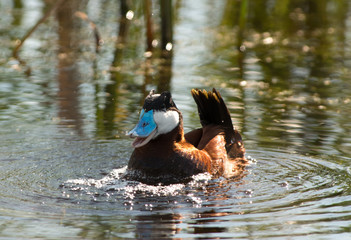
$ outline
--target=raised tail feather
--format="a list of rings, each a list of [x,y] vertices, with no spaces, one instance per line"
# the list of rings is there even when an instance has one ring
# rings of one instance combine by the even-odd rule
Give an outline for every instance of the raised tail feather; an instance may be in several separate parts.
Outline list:
[[[237,145],[242,146],[242,141],[241,136],[238,131],[234,129],[229,112],[220,94],[217,90],[213,88],[212,92],[210,91],[196,89],[192,89],[191,93],[197,105],[201,124],[204,128],[207,125],[215,125],[220,126],[223,131],[224,131],[226,144],[226,149],[228,153],[233,151],[232,146]]]

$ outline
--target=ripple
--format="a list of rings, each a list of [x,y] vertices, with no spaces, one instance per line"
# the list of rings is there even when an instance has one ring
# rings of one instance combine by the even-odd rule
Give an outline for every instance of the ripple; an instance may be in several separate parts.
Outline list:
[[[308,233],[310,238],[327,235],[331,233],[343,233],[349,224],[351,213],[349,206],[351,202],[351,181],[350,172],[345,163],[348,159],[335,159],[331,157],[321,159],[269,149],[262,149],[248,152],[253,157],[242,178],[227,179],[223,178],[213,178],[208,174],[195,175],[193,181],[186,184],[173,184],[165,186],[153,186],[123,179],[127,167],[118,168],[95,174],[91,177],[64,178],[58,176],[52,161],[44,162],[40,165],[32,164],[23,165],[25,161],[11,158],[6,168],[7,172],[2,172],[0,186],[1,206],[3,217],[20,216],[30,219],[38,216],[54,225],[60,220],[75,230],[83,228],[93,235],[100,230],[100,222],[111,222],[109,230],[120,236],[127,238],[136,237],[126,232],[135,232],[144,236],[146,230],[152,238],[164,234],[180,238],[212,237],[227,238],[237,237],[244,238],[305,237]],[[112,227],[113,224],[125,226],[124,233]],[[76,161],[78,166],[84,163],[86,157]],[[87,230],[86,226],[95,226]],[[75,224],[79,219],[80,225]],[[63,179],[59,183],[56,179]]]

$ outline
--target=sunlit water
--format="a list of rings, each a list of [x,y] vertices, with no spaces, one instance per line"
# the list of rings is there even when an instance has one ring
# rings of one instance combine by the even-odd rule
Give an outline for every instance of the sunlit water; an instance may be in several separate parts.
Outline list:
[[[290,4],[285,15],[283,6],[267,6],[266,11],[272,14],[261,14],[262,6],[250,6],[250,13],[246,19],[245,38],[242,42],[238,37],[241,30],[237,25],[237,3],[193,1],[185,2],[175,6],[174,47],[171,76],[162,78],[162,61],[157,58],[147,61],[144,56],[143,17],[141,3],[133,5],[134,17],[127,36],[128,42],[116,66],[110,68],[114,57],[119,5],[114,2],[88,1],[87,7],[78,10],[86,12],[97,24],[105,43],[99,53],[95,53],[93,37],[87,23],[80,22],[74,32],[79,32],[78,40],[62,53],[58,53],[65,45],[57,40],[61,36],[57,31],[58,20],[54,17],[49,18],[24,45],[20,53],[26,64],[21,64],[11,57],[11,49],[19,37],[24,35],[42,15],[44,2],[23,0],[24,6],[15,8],[9,1],[0,1],[0,39],[3,43],[0,48],[0,238],[7,239],[158,239],[234,239],[349,239],[351,228],[351,150],[350,126],[351,102],[350,68],[351,50],[348,41],[350,29],[349,6],[347,1],[330,1],[326,11],[330,16],[322,23],[312,21],[320,12],[305,13],[308,3]],[[241,175],[233,179],[213,178],[207,174],[196,175],[190,183],[164,186],[151,186],[123,179],[131,151],[131,140],[124,134],[136,123],[143,95],[152,89],[160,89],[168,84],[178,108],[183,112],[186,131],[199,126],[196,107],[190,95],[190,89],[196,87],[209,89],[214,86],[221,92],[230,110],[233,121],[243,136],[250,164]],[[271,16],[282,17],[282,21],[277,21]],[[157,3],[154,10],[158,14]]]
[[[194,180],[187,184],[176,184],[165,186],[151,186],[121,178],[126,170],[126,164],[129,151],[119,151],[119,157],[112,149],[121,146],[112,142],[72,141],[68,144],[58,141],[57,146],[66,151],[38,149],[32,154],[16,154],[19,159],[1,159],[7,164],[1,168],[1,206],[3,227],[2,235],[6,237],[14,236],[23,237],[27,236],[52,238],[65,236],[89,238],[103,237],[140,238],[172,237],[177,238],[210,237],[231,238],[264,238],[292,236],[303,239],[315,239],[320,236],[343,233],[348,226],[351,213],[348,205],[350,198],[350,169],[334,159],[319,159],[272,149],[248,151],[251,162],[240,179],[213,179],[207,174],[194,175]]]

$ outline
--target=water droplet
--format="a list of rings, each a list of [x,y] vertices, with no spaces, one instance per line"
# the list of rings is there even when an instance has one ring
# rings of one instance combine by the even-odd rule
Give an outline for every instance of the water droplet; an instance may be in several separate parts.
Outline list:
[[[246,50],[246,49],[245,45],[241,45],[239,48],[240,53],[241,52],[245,52]]]
[[[132,20],[134,16],[134,12],[130,10],[126,13],[126,17],[128,20]]]
[[[268,45],[273,43],[274,41],[275,40],[271,37],[268,37],[263,39],[263,44]]]
[[[144,57],[149,58],[152,56],[152,52],[151,51],[147,51],[144,53]]]
[[[154,48],[157,47],[158,43],[158,40],[155,39],[152,41],[152,45]]]
[[[169,43],[166,44],[165,48],[167,51],[171,51],[173,47],[173,44],[169,42]]]
[[[243,87],[245,87],[247,85],[247,81],[244,80],[240,82],[240,86]]]
[[[253,192],[253,190],[249,189],[248,189],[244,191],[245,194],[251,196]]]
[[[304,45],[302,49],[304,53],[305,52],[308,52],[310,49],[310,47],[306,45]]]

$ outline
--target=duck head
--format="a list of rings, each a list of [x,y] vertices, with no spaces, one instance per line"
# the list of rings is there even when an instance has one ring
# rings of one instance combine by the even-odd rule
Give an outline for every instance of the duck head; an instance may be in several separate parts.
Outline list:
[[[142,147],[160,135],[168,133],[178,126],[180,122],[180,113],[177,108],[169,92],[164,92],[160,94],[155,94],[153,89],[145,99],[143,107],[140,114],[139,121],[135,127],[127,135],[136,139],[131,143],[134,148]]]

